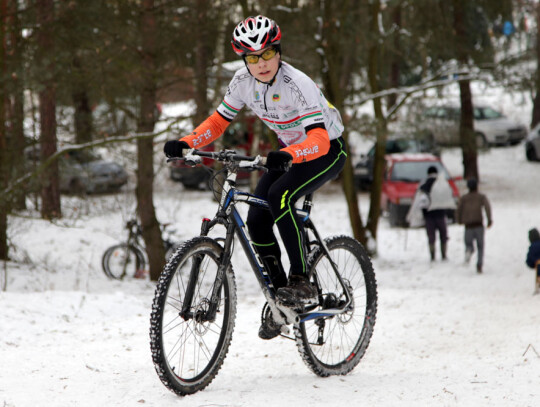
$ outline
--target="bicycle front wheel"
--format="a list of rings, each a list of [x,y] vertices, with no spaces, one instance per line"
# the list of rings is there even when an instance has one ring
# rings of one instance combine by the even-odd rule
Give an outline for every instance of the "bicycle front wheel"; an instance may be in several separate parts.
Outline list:
[[[320,247],[312,257],[309,265],[313,283],[317,286],[319,293],[319,302],[318,309],[338,308],[346,304],[345,292],[336,275],[331,263],[335,263],[352,299],[352,303],[340,314],[318,318],[299,323],[294,328],[297,346],[304,361],[315,374],[325,377],[330,375],[347,374],[360,362],[369,344],[375,323],[377,307],[377,289],[375,276],[369,256],[363,246],[355,239],[345,236],[337,236],[325,240],[331,259],[326,254]]]
[[[126,277],[132,278],[138,275],[137,273],[145,268],[145,262],[144,255],[136,246],[124,244],[119,244],[113,246],[106,250],[102,258],[102,267],[105,274],[111,278],[120,280]]]
[[[158,282],[152,307],[150,335],[152,356],[157,373],[165,386],[178,395],[191,394],[203,389],[213,380],[220,368],[228,351],[234,327],[236,312],[236,286],[232,266],[228,267],[224,274],[217,298],[213,301],[212,292],[217,281],[218,269],[223,250],[218,243],[207,237],[197,237],[183,244],[169,260]]]

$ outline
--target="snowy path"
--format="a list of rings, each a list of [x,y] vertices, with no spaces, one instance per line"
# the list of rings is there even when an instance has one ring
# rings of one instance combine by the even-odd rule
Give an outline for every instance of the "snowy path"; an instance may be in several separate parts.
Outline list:
[[[149,350],[148,324],[153,287],[148,281],[110,282],[101,273],[99,262],[102,251],[113,241],[114,231],[119,230],[122,216],[101,211],[98,215],[84,216],[68,228],[24,219],[13,220],[14,242],[24,248],[40,268],[22,266],[10,270],[8,291],[0,294],[0,403],[4,406],[46,406],[256,406],[260,405],[301,406],[367,405],[384,406],[537,406],[540,398],[540,296],[532,296],[533,273],[524,266],[528,228],[540,225],[540,189],[530,187],[540,185],[540,165],[525,162],[522,146],[494,149],[479,158],[483,181],[481,188],[493,202],[495,224],[487,233],[485,273],[477,276],[473,265],[463,266],[463,227],[450,225],[449,262],[429,264],[425,234],[422,230],[389,229],[386,219],[380,219],[379,256],[374,262],[379,286],[379,307],[374,335],[364,359],[349,376],[320,379],[305,367],[292,341],[280,338],[267,342],[256,337],[263,300],[253,276],[237,254],[234,258],[240,299],[237,323],[228,357],[215,380],[203,392],[180,399],[163,387],[154,371]],[[204,193],[182,193],[172,212],[171,207],[178,196],[163,195],[157,204],[163,217],[173,214],[187,235],[196,233],[201,216],[213,213],[213,204]],[[317,204],[315,221],[326,234],[348,233],[344,200],[332,188]],[[459,175],[460,155],[456,149],[442,155],[452,174]],[[362,211],[368,203],[361,197]]]

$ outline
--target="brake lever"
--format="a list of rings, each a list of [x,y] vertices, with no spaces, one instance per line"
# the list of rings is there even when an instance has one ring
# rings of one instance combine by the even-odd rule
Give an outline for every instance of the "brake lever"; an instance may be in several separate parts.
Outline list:
[[[259,155],[253,160],[251,161],[244,160],[239,162],[238,166],[241,168],[248,169],[246,170],[252,171],[261,170],[265,172],[268,172],[268,167],[267,169],[265,165],[266,163],[266,157],[263,157]]]
[[[193,154],[194,149],[183,149],[182,151],[183,157],[185,164],[189,165],[190,166],[194,166],[201,163],[202,161],[202,157]]]

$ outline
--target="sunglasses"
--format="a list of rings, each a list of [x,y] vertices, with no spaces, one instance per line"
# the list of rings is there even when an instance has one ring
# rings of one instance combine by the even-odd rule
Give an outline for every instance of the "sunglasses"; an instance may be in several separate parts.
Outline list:
[[[259,62],[259,58],[261,58],[265,61],[267,61],[271,59],[277,54],[277,50],[274,48],[269,48],[260,55],[256,55],[250,54],[244,56],[245,61],[250,64],[255,64]]]

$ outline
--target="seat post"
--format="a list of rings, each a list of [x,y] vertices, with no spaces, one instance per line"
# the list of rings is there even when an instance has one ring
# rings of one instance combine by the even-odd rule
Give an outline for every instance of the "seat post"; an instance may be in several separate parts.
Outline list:
[[[310,193],[306,195],[304,199],[302,210],[310,214],[312,206],[313,206],[313,193]]]

